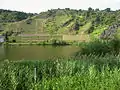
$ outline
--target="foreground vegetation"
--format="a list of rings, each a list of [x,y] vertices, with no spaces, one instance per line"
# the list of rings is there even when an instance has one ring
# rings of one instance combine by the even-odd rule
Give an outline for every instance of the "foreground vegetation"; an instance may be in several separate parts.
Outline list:
[[[81,50],[76,53],[76,56],[85,55],[89,55],[93,54],[91,55],[103,56],[107,54],[119,55],[120,51],[120,39],[115,38],[111,40],[97,40],[89,42],[85,42],[77,43],[76,44],[81,47]]]
[[[43,60],[39,61],[32,60],[34,61],[17,61],[19,62],[14,61],[10,61],[6,60],[1,62],[0,65],[0,89],[3,90],[74,90],[119,90],[120,88],[120,63],[120,56],[108,55],[103,56],[105,57],[91,55],[89,56],[84,56],[84,55],[79,57],[66,59],[62,58],[54,58],[50,60],[45,61]]]
[[[5,60],[0,62],[0,90],[74,90],[119,90],[120,88],[120,61],[120,40],[116,38],[116,39],[104,41],[98,40],[93,42],[79,43],[76,42],[73,44],[81,46],[81,50],[78,52],[72,57],[66,59],[64,58],[52,58],[48,60],[44,60],[20,61],[13,61]],[[53,45],[59,45],[60,42],[53,40]],[[65,43],[63,42],[61,41],[61,43]]]

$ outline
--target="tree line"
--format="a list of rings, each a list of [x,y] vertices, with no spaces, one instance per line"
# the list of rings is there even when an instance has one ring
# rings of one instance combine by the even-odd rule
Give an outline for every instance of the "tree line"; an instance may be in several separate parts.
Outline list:
[[[14,22],[20,21],[28,18],[29,17],[31,17],[35,15],[36,14],[31,13],[27,13],[23,12],[15,11],[8,10],[0,9],[0,23]]]

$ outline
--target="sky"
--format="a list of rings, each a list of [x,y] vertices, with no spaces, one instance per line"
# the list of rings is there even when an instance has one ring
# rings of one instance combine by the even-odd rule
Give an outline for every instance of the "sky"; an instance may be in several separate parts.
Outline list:
[[[64,8],[79,9],[83,9],[85,10],[89,8],[90,7],[95,8],[93,9],[97,8],[101,9],[110,8],[113,10],[120,9],[120,0],[0,0],[0,9],[6,9],[19,11],[35,13],[39,13],[43,11],[47,11],[49,9],[55,9],[59,8],[63,9]]]

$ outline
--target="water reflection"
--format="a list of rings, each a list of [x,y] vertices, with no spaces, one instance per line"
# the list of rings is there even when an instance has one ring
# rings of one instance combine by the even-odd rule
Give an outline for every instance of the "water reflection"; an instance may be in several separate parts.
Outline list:
[[[4,46],[1,45],[0,48],[0,60],[5,59],[6,55],[5,54],[5,50]]]
[[[0,59],[4,59],[15,60],[41,60],[41,59],[43,60],[48,59],[54,57],[68,57],[70,56],[74,53],[78,51],[79,51],[79,47],[75,46],[62,46],[58,47],[48,46],[8,46],[6,47],[0,46]]]

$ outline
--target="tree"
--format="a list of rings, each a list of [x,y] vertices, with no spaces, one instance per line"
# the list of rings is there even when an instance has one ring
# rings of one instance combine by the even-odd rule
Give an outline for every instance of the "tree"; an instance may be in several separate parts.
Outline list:
[[[106,12],[110,12],[111,10],[111,8],[106,8],[105,10]]]
[[[5,41],[8,42],[9,40],[8,36],[8,32],[6,32],[5,35]]]
[[[95,23],[98,24],[99,24],[101,20],[100,21],[100,16],[96,16]]]
[[[96,8],[95,11],[96,12],[100,11],[99,8]]]
[[[93,10],[90,6],[88,9],[88,12],[94,11]]]

